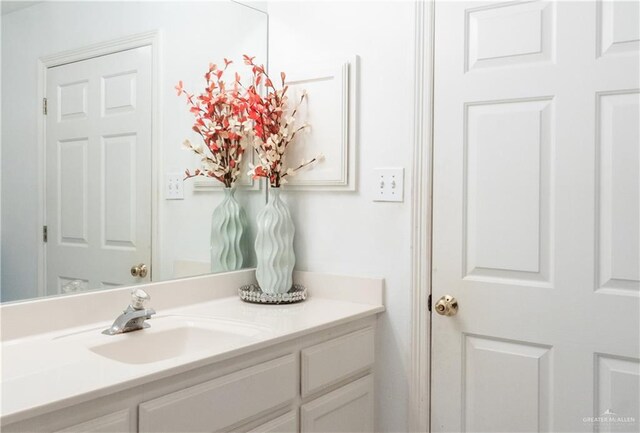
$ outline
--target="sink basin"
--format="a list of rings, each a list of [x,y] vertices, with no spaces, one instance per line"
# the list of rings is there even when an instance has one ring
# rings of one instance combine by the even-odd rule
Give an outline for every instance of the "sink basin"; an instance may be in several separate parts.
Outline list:
[[[217,349],[223,350],[257,340],[257,336],[261,329],[224,321],[199,319],[199,320],[176,317],[165,317],[150,321],[151,327],[141,330],[107,337],[98,344],[89,346],[89,350],[98,355],[120,362],[130,364],[142,364],[151,363]]]

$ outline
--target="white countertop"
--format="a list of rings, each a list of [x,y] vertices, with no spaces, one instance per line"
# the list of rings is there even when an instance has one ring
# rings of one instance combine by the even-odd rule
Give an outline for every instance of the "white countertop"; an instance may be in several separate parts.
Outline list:
[[[0,419],[5,425],[129,388],[229,358],[330,327],[352,321],[384,311],[384,306],[314,296],[302,303],[290,305],[258,305],[245,303],[232,296],[159,311],[149,322],[152,328],[114,336],[101,335],[101,331],[111,325],[111,321],[104,321],[13,339],[2,343],[2,369]],[[98,355],[86,347],[87,337],[94,344],[107,343],[119,338],[134,338],[138,332],[153,332],[155,320],[157,330],[168,316],[184,316],[214,319],[250,329],[251,338],[238,341],[226,341],[224,345],[207,347],[183,356],[143,364],[127,364]]]

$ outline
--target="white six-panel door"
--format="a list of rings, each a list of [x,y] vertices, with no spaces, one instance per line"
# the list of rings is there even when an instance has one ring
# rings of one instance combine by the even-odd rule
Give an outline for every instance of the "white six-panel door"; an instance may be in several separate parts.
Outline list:
[[[448,293],[459,300],[459,312],[453,317],[432,314],[432,430],[436,432],[525,432],[640,431],[640,131],[640,30],[638,2],[533,2],[437,2],[435,9],[435,77],[434,140],[433,301]]]
[[[99,288],[144,281],[130,275],[131,266],[143,263],[150,267],[151,247],[151,48],[146,46],[47,69],[46,89],[48,112],[46,118],[46,219],[48,230],[46,249],[46,294],[54,294],[71,281],[79,281],[82,288]]]

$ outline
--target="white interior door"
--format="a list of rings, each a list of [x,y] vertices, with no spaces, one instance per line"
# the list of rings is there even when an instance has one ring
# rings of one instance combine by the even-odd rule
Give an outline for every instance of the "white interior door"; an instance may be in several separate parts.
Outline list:
[[[139,282],[150,278],[133,277],[130,272],[131,266],[143,263],[149,268],[151,255],[151,138],[152,106],[151,77],[151,48],[146,46],[47,69],[46,164],[46,217],[48,232],[46,247],[46,276],[47,294],[57,293],[71,281],[79,281],[82,288],[98,288]]]
[[[638,2],[437,2],[435,9],[434,206],[433,235],[433,303],[446,294],[457,298],[459,310],[456,316],[432,315],[431,421],[434,432],[547,432],[640,431],[640,409],[640,218],[639,87],[640,11]]]

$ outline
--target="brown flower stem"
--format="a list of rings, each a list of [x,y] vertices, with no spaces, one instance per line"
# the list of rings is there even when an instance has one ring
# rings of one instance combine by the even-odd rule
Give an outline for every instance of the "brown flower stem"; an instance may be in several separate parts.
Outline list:
[[[313,159],[309,161],[304,164],[299,165],[297,168],[293,169],[294,173],[295,172],[317,161],[317,158],[313,158]],[[283,178],[287,176],[288,174],[286,171],[281,177]]]

